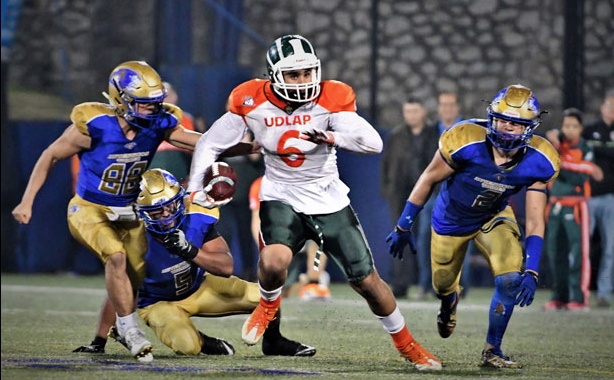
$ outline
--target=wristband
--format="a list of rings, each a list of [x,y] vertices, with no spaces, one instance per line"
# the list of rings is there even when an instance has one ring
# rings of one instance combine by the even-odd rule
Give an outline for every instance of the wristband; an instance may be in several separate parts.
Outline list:
[[[541,255],[543,243],[543,238],[536,235],[531,235],[526,238],[525,242],[526,262],[525,266],[525,270],[532,271],[538,273],[540,257]]]
[[[415,219],[420,211],[422,210],[423,206],[419,206],[414,204],[408,200],[404,209],[400,217],[397,222],[397,226],[401,229],[405,231],[410,230],[413,224]]]
[[[188,249],[182,257],[183,259],[191,261],[198,255],[199,249],[191,244],[190,244]]]

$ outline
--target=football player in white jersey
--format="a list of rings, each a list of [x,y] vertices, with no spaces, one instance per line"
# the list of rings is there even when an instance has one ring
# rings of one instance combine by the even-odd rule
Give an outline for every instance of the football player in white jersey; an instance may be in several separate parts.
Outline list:
[[[217,120],[198,142],[193,157],[188,188],[192,201],[210,207],[215,206],[203,190],[204,173],[221,152],[239,142],[249,129],[263,151],[266,169],[261,187],[260,230],[261,249],[258,267],[258,277],[261,297],[260,303],[243,325],[242,340],[252,346],[259,341],[280,306],[281,294],[290,261],[309,239],[318,242],[320,249],[342,269],[352,288],[366,300],[371,310],[391,336],[396,349],[419,370],[442,370],[440,361],[416,341],[408,330],[391,291],[376,270],[371,252],[360,224],[350,204],[348,187],[340,180],[336,160],[337,148],[367,155],[381,153],[383,143],[377,131],[363,118],[357,114],[353,89],[345,83],[331,80],[321,81],[321,63],[308,39],[298,35],[285,35],[275,40],[266,54],[269,79],[253,79],[237,86],[229,96],[229,110]]]

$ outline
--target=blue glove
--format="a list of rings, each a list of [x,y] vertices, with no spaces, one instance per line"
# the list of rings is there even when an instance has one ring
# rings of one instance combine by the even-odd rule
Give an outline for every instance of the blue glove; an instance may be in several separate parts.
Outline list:
[[[389,253],[395,258],[403,259],[403,250],[408,244],[413,254],[417,253],[413,234],[411,231],[412,226],[417,215],[422,210],[423,206],[419,206],[412,203],[408,200],[402,213],[397,222],[397,224],[394,229],[386,238],[386,242],[389,248]]]
[[[397,227],[386,237],[386,242],[389,248],[389,253],[395,258],[403,259],[403,253],[404,249],[408,244],[413,254],[416,254],[416,249],[415,242],[413,234],[411,230],[405,231],[402,230]]]
[[[517,280],[518,287],[518,291],[515,304],[521,307],[528,306],[532,304],[535,295],[538,278],[537,273],[530,271],[525,271]]]

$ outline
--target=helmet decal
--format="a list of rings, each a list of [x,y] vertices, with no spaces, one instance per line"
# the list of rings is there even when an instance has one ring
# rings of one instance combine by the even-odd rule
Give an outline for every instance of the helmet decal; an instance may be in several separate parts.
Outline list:
[[[138,73],[128,68],[122,68],[113,74],[112,81],[118,86],[124,90],[130,93],[134,92],[141,84],[142,80]]]
[[[499,91],[487,108],[488,121],[487,126],[488,127],[487,136],[494,146],[502,150],[514,150],[522,148],[529,144],[535,129],[540,125],[541,121],[540,117],[541,113],[539,103],[531,90],[523,85],[511,85]],[[514,134],[505,132],[497,129],[497,119],[524,126],[524,131],[520,134]]]
[[[167,91],[158,73],[144,61],[129,61],[121,64],[114,69],[109,77],[109,92],[105,95],[109,101],[115,108],[117,114],[122,117],[130,124],[139,128],[148,127],[159,120],[165,112],[162,103],[167,94]],[[153,111],[140,112],[137,103],[155,104],[156,106]]]
[[[299,35],[288,35],[278,38],[270,47],[266,55],[268,75],[275,93],[285,100],[292,102],[307,102],[316,98],[320,92],[321,65],[313,47],[307,39]],[[286,83],[284,77],[284,72],[294,71],[311,70],[311,81],[306,83]]]

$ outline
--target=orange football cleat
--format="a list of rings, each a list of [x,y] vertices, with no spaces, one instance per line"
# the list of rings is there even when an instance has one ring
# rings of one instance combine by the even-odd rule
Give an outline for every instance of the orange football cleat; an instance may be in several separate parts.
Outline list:
[[[274,320],[280,305],[281,297],[279,297],[274,301],[266,301],[261,298],[258,306],[253,311],[243,325],[242,330],[242,340],[248,345],[253,345],[258,342],[268,327],[269,323]]]
[[[413,341],[401,349],[399,350],[402,356],[406,358],[408,361],[412,362],[419,371],[438,371],[442,370],[442,366],[440,361],[432,354],[425,348],[420,345],[417,341],[413,340]]]
[[[331,293],[329,288],[321,285],[317,283],[309,283],[302,286],[299,292],[299,299],[308,301],[311,300],[323,299],[327,299],[331,298]]]

